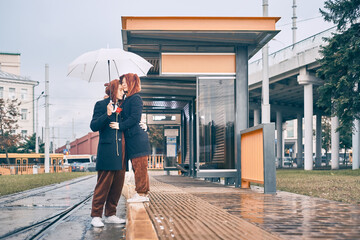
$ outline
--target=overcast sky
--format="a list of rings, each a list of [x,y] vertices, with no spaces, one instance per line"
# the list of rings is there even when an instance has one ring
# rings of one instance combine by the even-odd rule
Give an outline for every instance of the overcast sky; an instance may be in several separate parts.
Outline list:
[[[50,127],[54,127],[56,137],[55,144],[63,145],[67,140],[73,140],[72,131],[72,121],[74,121],[76,139],[90,132],[89,123],[91,119],[94,103],[104,96],[103,83],[89,83],[76,79],[66,77],[68,64],[78,56],[85,52],[107,47],[114,48],[122,47],[121,32],[121,16],[262,16],[262,0],[223,0],[219,1],[205,0],[183,0],[179,1],[165,0],[135,0],[131,1],[115,0],[0,0],[0,52],[21,53],[21,75],[40,82],[35,91],[37,97],[44,89],[44,67],[46,63],[50,65]],[[301,40],[333,26],[324,22],[318,10],[323,7],[324,0],[298,1],[297,6],[298,25],[297,39]],[[277,29],[282,30],[270,43],[270,53],[280,49],[292,43],[291,23],[292,9],[292,0],[269,0],[269,16],[281,17],[277,24]],[[44,124],[44,98],[39,102],[41,106],[39,123],[40,129]],[[258,54],[253,58],[259,58]]]

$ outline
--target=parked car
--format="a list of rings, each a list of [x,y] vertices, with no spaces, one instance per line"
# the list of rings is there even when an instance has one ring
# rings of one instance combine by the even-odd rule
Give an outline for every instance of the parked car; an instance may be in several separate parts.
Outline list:
[[[284,158],[283,159],[283,166],[286,167],[284,166],[293,167],[293,159],[290,157],[286,157]]]
[[[92,162],[88,163],[83,163],[80,165],[80,169],[82,166],[82,171],[87,172],[95,172],[96,170],[96,163]]]
[[[65,155],[64,158],[64,165],[67,165],[71,167],[73,173],[74,172],[79,172],[96,171],[96,165],[94,161],[94,156],[90,155]]]
[[[92,172],[96,171],[96,163],[92,162],[84,163],[80,163],[74,162],[76,163],[71,164],[72,172]]]

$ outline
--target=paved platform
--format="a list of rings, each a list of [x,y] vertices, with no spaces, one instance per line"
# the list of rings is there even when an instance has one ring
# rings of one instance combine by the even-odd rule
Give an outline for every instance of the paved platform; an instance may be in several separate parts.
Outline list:
[[[150,182],[151,186],[150,203],[143,204],[153,224],[159,239],[360,239],[360,205],[353,205],[295,194],[284,192],[279,192],[275,195],[260,194],[261,189],[245,190],[192,178],[179,176],[166,176],[161,173],[151,172]]]

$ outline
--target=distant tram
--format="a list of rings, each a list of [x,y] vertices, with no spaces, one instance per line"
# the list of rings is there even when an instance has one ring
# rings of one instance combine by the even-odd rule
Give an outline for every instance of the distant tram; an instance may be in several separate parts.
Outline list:
[[[32,165],[36,164],[43,165],[44,163],[45,154],[43,153],[10,153],[8,154],[9,160],[11,165]],[[50,154],[50,165],[62,165],[63,163],[63,154]],[[7,154],[0,154],[0,164],[7,164],[6,155]]]

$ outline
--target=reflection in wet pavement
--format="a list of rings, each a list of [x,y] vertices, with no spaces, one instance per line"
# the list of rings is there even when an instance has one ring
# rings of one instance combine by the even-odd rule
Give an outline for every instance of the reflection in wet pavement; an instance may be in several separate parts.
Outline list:
[[[92,197],[91,196],[96,183],[96,175],[95,175],[65,182],[28,191],[21,194],[14,194],[0,198],[0,207],[1,211],[0,220],[0,238],[6,234],[39,222],[49,218],[54,217],[37,226],[35,226],[20,233],[12,236],[6,239],[25,239],[38,232],[56,219],[58,214],[63,212],[81,201],[85,201],[40,235],[41,239],[103,239],[106,237],[120,239],[124,239],[124,225],[113,225],[106,224],[104,228],[99,231],[93,228],[90,223],[91,219],[90,214]],[[118,217],[126,218],[125,201],[122,197],[118,206]]]
[[[43,237],[46,239],[67,240],[90,239],[88,240],[97,239],[125,239],[125,224],[105,224],[105,228],[95,228],[90,225],[91,219],[90,215],[92,198],[83,205],[83,206],[66,218],[60,223],[51,229],[48,234]],[[125,209],[126,201],[123,195],[120,199],[117,209],[117,216],[121,218],[126,218],[126,207]]]
[[[174,176],[154,176],[156,180],[175,186],[215,206],[222,208],[232,215],[237,216],[269,232],[275,233],[286,239],[310,239],[314,238],[337,239],[360,239],[360,205],[352,205],[333,201],[280,191],[275,195],[269,195],[250,190],[240,189],[222,185],[189,178]]]
[[[159,239],[192,239],[196,240],[221,239],[236,239],[259,240],[275,240],[280,239],[278,236],[268,232],[248,222],[243,219],[233,215],[221,208],[211,204],[207,201],[187,192],[188,189],[198,192],[203,192],[204,189],[192,185],[192,182],[188,182],[181,187],[176,186],[170,181],[174,180],[184,184],[183,179],[190,179],[183,177],[172,177],[154,176],[150,181],[151,188],[150,197],[150,203],[144,204],[157,232]],[[227,188],[218,188],[221,191]],[[193,182],[197,180],[191,179]]]

